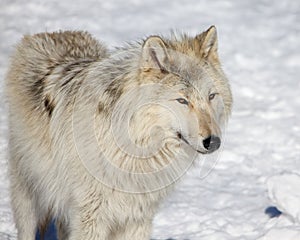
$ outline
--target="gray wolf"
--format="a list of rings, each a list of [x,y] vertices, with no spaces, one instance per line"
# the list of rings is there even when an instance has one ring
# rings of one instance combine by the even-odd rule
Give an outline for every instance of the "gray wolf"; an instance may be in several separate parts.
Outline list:
[[[150,238],[152,220],[162,200],[172,191],[174,184],[198,157],[215,151],[220,147],[222,127],[230,115],[232,100],[229,83],[221,67],[217,51],[217,29],[213,26],[206,31],[194,37],[174,34],[168,38],[159,36],[151,36],[142,41],[111,50],[88,33],[79,31],[65,31],[25,36],[16,48],[6,79],[6,93],[9,106],[9,165],[11,200],[19,240],[33,240],[37,229],[43,231],[51,218],[56,220],[59,239],[82,240],[145,240]]]

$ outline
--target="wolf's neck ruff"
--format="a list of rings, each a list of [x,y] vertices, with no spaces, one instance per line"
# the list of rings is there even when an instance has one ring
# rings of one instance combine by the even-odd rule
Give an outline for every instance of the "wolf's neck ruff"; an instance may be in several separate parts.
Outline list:
[[[160,189],[167,188],[179,179],[188,169],[197,155],[194,151],[189,153],[190,149],[182,146],[178,138],[171,136],[157,139],[158,146],[153,146],[151,142],[156,139],[141,139],[141,142],[132,141],[121,134],[115,135],[114,128],[109,120],[105,121],[99,121],[100,115],[93,115],[92,112],[88,113],[89,110],[77,112],[75,107],[73,114],[73,134],[74,142],[78,156],[84,166],[92,176],[93,176],[102,184],[112,189],[127,192],[143,193],[147,192],[156,191]],[[84,128],[84,133],[91,132],[83,135],[87,138],[82,138]],[[83,107],[77,106],[81,109]]]

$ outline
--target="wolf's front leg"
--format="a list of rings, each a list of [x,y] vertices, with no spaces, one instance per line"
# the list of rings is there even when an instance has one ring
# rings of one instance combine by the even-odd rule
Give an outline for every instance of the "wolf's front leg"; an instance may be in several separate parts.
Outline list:
[[[35,209],[34,202],[28,189],[24,181],[19,180],[18,176],[16,175],[14,171],[11,171],[11,195],[12,207],[17,230],[18,230],[18,240],[34,240],[37,226],[37,215]]]
[[[110,227],[103,221],[99,221],[95,219],[90,218],[90,219],[86,218],[84,219],[79,220],[81,221],[71,221],[69,225],[69,236],[68,240],[112,240],[109,238],[110,232]]]
[[[56,224],[57,236],[58,240],[68,240],[69,238],[69,230],[68,223],[65,221],[61,219],[56,219],[55,226]]]
[[[85,226],[81,227],[75,231],[71,231],[70,235],[69,240],[110,240],[109,235],[109,228],[108,228],[104,226],[93,225],[89,226]]]
[[[114,233],[113,232],[113,236],[109,239],[114,240],[149,240],[151,236],[152,224],[151,220],[146,222],[133,222],[129,223],[122,229]]]

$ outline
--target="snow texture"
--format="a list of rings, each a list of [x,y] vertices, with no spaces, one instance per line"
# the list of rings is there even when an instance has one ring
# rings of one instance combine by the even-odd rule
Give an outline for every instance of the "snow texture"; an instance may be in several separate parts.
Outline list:
[[[295,221],[300,222],[300,175],[296,174],[281,174],[283,175],[272,176],[268,181],[269,196],[272,201],[277,205],[280,210],[288,215]]]
[[[171,29],[175,29],[192,34],[199,33],[213,24],[217,26],[219,38],[219,51],[223,66],[230,80],[234,97],[234,107],[232,117],[228,125],[225,142],[216,162],[209,159],[196,169],[189,171],[182,182],[164,204],[154,220],[153,239],[200,240],[300,240],[300,211],[299,177],[300,171],[300,43],[300,1],[294,0],[214,0],[166,1],[116,0],[110,1],[88,0],[83,1],[59,0],[48,1],[32,0],[0,0],[0,175],[0,240],[15,239],[16,235],[9,203],[7,168],[7,109],[3,96],[3,81],[8,65],[9,58],[14,46],[24,34],[62,29],[87,30],[110,47],[119,45],[125,41],[133,41],[154,33],[168,35]],[[274,219],[263,212],[271,205],[275,206],[284,213]]]

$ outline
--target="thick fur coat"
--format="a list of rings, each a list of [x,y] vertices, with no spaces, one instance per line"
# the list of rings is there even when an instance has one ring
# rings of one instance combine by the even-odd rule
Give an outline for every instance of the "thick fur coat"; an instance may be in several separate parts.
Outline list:
[[[173,183],[178,180],[199,156],[217,150],[221,143],[221,130],[230,113],[232,100],[229,84],[221,68],[217,52],[217,38],[215,26],[194,37],[184,36],[167,38],[152,35],[140,43],[132,44],[110,51],[102,44],[85,32],[70,31],[50,33],[42,33],[31,36],[25,36],[17,47],[7,76],[6,91],[9,107],[10,136],[9,141],[9,166],[11,186],[11,199],[19,240],[33,240],[37,229],[43,231],[49,220],[56,219],[59,240],[149,240],[151,233],[151,223],[160,203],[173,188]]]

